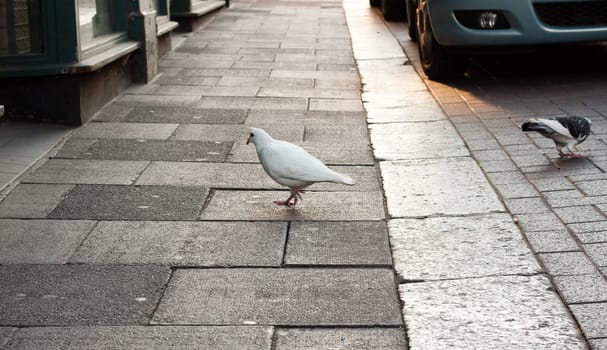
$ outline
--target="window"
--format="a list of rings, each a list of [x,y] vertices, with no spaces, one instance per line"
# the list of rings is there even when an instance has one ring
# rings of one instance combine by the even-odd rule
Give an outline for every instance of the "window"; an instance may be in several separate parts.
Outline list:
[[[0,56],[12,56],[38,54],[43,51],[41,12],[41,0],[0,0]]]

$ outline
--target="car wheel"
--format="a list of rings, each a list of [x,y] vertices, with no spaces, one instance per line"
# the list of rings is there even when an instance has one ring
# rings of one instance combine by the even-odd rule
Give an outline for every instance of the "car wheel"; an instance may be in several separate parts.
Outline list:
[[[369,0],[369,3],[371,7],[379,7],[381,4],[381,0]]]
[[[390,21],[395,21],[404,20],[406,15],[405,0],[381,0],[382,8],[382,13],[385,20]]]
[[[419,43],[419,52],[422,65],[424,71],[429,78],[433,80],[437,80],[447,78],[461,77],[467,69],[467,57],[449,53],[446,49],[437,42],[433,32],[427,8],[423,0],[419,5],[417,15],[417,32]]]
[[[406,0],[406,8],[408,33],[412,41],[417,41],[418,38],[417,33],[416,14],[417,4],[417,0]]]

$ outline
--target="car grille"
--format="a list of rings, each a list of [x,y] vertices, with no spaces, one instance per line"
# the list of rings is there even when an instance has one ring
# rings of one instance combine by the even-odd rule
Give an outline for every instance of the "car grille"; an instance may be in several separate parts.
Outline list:
[[[535,10],[539,18],[546,24],[551,26],[562,27],[593,26],[603,26],[607,25],[607,1],[574,1],[569,2],[550,2],[534,3]]]

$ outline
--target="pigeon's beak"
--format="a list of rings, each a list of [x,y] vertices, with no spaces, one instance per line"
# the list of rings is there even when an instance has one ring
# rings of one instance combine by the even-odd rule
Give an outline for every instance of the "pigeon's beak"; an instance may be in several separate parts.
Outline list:
[[[249,136],[247,139],[246,144],[248,145],[251,141],[251,137]]]

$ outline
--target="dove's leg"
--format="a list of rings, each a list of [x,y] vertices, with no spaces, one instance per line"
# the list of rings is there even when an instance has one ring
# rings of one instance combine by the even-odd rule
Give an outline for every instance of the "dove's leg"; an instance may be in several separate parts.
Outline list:
[[[295,188],[290,188],[290,191],[291,195],[284,201],[274,201],[275,204],[279,205],[283,205],[287,206],[296,205],[298,201],[298,199],[302,199],[301,194],[303,191],[302,189],[298,187],[293,187]],[[290,202],[293,201],[292,203]]]

